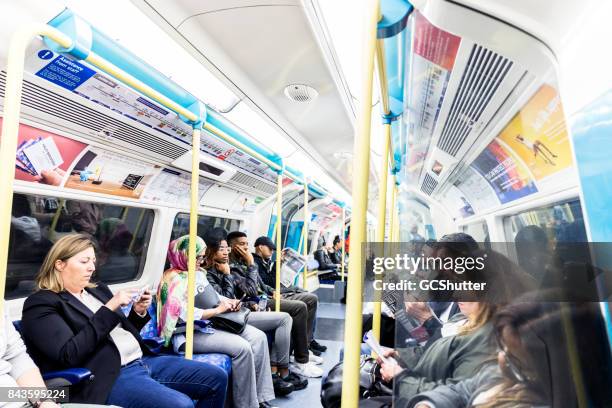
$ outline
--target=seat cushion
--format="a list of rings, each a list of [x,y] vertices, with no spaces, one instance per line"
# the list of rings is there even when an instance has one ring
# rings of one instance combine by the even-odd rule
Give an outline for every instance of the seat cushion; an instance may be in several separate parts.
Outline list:
[[[231,373],[231,359],[228,355],[224,354],[216,353],[207,353],[205,354],[194,354],[193,359],[195,361],[205,362],[206,363],[217,366],[225,370],[228,374],[228,377]]]

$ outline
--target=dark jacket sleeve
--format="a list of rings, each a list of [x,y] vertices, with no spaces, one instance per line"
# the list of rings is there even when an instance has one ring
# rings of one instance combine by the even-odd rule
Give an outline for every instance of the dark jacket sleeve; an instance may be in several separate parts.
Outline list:
[[[432,404],[436,408],[447,408],[468,407],[470,402],[477,396],[478,392],[486,390],[502,380],[501,373],[497,364],[487,364],[474,376],[454,384],[440,386],[432,390],[418,394],[409,400],[407,407],[412,408],[420,402],[426,401]]]
[[[59,312],[61,308],[61,301],[56,294],[46,291],[41,291],[29,297],[24,304],[22,319],[23,335],[35,348],[50,359],[65,367],[77,367],[94,354],[100,343],[108,340],[108,336],[111,330],[120,323],[120,316],[106,307],[101,307],[89,320],[88,324],[75,334]]]
[[[215,270],[212,270],[207,273],[207,278],[209,282],[217,293],[228,298],[232,299],[237,298],[235,290],[234,281],[233,277],[230,275],[226,275]]]
[[[129,322],[133,325],[134,325],[139,333],[142,329],[151,318],[151,317],[148,312],[143,316],[142,317],[137,314],[132,308],[127,318]]]
[[[239,275],[242,279],[240,286],[242,291],[249,297],[254,297],[258,296],[258,289],[260,278],[258,273],[258,269],[255,263],[247,267],[234,264],[231,264],[231,273]],[[243,272],[242,268],[247,269]]]
[[[335,265],[331,263],[331,261],[328,256],[325,255],[326,250],[322,249],[315,251],[314,255],[315,259],[319,264],[319,270],[325,270],[336,269]]]

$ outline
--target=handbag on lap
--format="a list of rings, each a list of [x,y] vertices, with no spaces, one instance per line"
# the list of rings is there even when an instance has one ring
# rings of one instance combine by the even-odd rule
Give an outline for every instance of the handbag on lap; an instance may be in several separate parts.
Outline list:
[[[251,310],[242,306],[240,310],[233,312],[227,312],[213,317],[209,319],[213,327],[220,330],[235,334],[241,334],[246,327]],[[211,284],[204,286],[199,286],[196,288],[197,292],[195,299],[195,307],[202,309],[210,309],[215,307],[219,304],[220,299]]]

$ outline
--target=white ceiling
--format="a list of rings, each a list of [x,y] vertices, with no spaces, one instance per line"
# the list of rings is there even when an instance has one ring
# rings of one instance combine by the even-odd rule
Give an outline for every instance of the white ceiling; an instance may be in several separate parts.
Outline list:
[[[319,18],[317,5],[309,1],[289,0],[275,0],[273,4],[259,0],[212,0],[204,2],[196,0],[181,0],[170,2],[159,0],[137,0],[133,2],[191,53],[197,53],[204,64],[268,122],[285,134],[309,157],[349,191],[351,187],[351,172],[346,170],[347,161],[337,154],[352,150],[354,113],[348,88],[344,81],[324,24]],[[306,84],[316,89],[319,95],[313,102],[305,103],[291,101],[282,92],[288,84]],[[288,163],[298,168],[301,163],[293,163],[290,156]],[[266,140],[258,139],[266,145]]]

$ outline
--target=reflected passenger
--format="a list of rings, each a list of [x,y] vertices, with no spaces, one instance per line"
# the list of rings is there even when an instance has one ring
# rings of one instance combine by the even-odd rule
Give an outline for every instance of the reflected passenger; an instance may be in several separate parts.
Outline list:
[[[150,319],[147,310],[152,298],[148,290],[137,299],[135,291],[121,290],[114,294],[102,283],[95,284],[90,281],[95,270],[96,256],[92,242],[86,235],[70,234],[57,241],[47,255],[36,278],[39,290],[27,298],[23,306],[22,323],[24,339],[31,355],[43,372],[78,367],[88,368],[94,376],[93,380],[70,392],[72,402],[106,403],[126,407],[193,407],[196,399],[196,407],[223,407],[227,385],[227,375],[223,369],[209,364],[187,360],[179,356],[155,355],[145,346],[139,332]],[[131,304],[127,318],[121,308]]]

